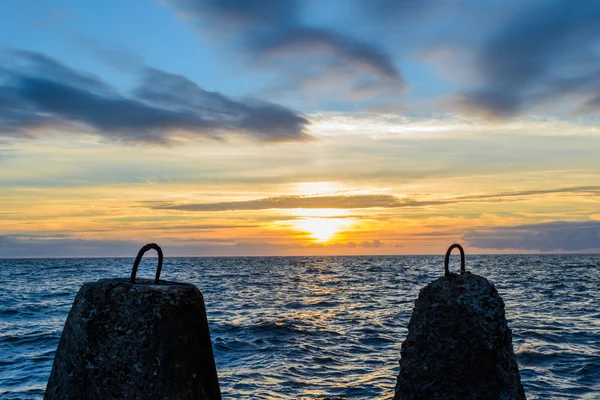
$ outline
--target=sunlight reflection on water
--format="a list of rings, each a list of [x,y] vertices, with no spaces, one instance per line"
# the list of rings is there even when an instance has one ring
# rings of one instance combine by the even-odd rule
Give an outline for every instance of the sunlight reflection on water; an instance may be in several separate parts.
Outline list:
[[[201,289],[205,297],[218,370],[224,398],[240,399],[280,399],[342,396],[351,399],[382,399],[391,397],[398,369],[398,359],[415,298],[423,285],[442,275],[442,257],[399,257],[196,258],[172,258],[165,260],[163,279],[192,282]],[[600,255],[548,256],[467,256],[467,269],[487,277],[503,296],[524,386],[529,399],[554,398],[600,398],[600,321],[598,283],[600,279]],[[0,280],[4,285],[0,300],[0,397],[8,399],[41,398],[62,328],[75,294],[83,282],[102,278],[128,276],[132,259],[65,259],[61,260],[0,260]],[[154,267],[152,260],[144,260],[139,276],[151,275]]]

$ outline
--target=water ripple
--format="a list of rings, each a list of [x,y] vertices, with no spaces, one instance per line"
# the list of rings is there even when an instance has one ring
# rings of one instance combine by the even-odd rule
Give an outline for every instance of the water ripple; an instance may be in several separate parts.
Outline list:
[[[205,298],[223,397],[235,399],[307,399],[319,397],[358,399],[390,399],[398,370],[398,359],[415,299],[421,287],[442,274],[441,257],[402,257],[172,258],[165,261],[163,279],[192,282],[202,290]],[[600,399],[600,323],[598,283],[600,279],[600,255],[509,256],[472,256],[467,258],[467,268],[490,279],[503,297],[524,386],[529,399]],[[0,297],[0,399],[42,398],[64,321],[81,283],[102,278],[128,276],[133,259],[53,259],[49,260],[0,260],[0,281],[5,285]],[[143,260],[139,275],[151,275],[154,267],[151,260]]]

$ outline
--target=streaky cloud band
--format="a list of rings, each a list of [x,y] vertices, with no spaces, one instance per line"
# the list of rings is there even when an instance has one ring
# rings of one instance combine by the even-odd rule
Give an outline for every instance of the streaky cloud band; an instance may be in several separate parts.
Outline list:
[[[228,134],[241,135],[255,140],[267,142],[298,141],[311,139],[306,130],[309,122],[306,117],[288,108],[272,103],[256,100],[235,100],[216,92],[206,91],[184,76],[171,74],[154,69],[146,68],[140,84],[130,95],[122,95],[95,76],[70,68],[41,53],[22,51],[9,52],[9,67],[0,70],[0,136],[35,137],[43,127],[76,131],[91,131],[107,139],[125,142],[165,144],[173,143],[175,137],[224,139]]]

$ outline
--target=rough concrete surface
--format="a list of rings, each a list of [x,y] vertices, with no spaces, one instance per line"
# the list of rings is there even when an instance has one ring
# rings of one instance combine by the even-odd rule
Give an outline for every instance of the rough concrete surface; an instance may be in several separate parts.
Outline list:
[[[400,370],[394,400],[423,399],[481,399],[526,399],[512,346],[512,335],[505,318],[504,304],[495,287],[482,277],[467,272],[463,274],[440,278],[429,284],[420,291],[408,328],[408,334],[401,350]]]
[[[155,284],[151,281],[140,279],[134,284],[124,279],[105,279],[97,282],[84,284],[78,292],[63,331],[44,399],[129,400],[140,399],[174,399],[213,400],[221,398],[203,298],[199,290],[194,285],[166,282]]]

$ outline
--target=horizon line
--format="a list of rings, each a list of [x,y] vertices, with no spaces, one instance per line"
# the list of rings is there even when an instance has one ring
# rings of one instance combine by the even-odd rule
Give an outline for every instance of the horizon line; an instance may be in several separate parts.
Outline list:
[[[203,256],[195,255],[193,256],[179,255],[164,257],[165,259],[170,258],[288,258],[311,257],[405,257],[428,256],[437,256],[444,257],[443,253],[430,253],[426,254],[361,254],[357,255],[337,254],[290,255],[201,255]],[[135,255],[131,256],[69,256],[59,257],[55,256],[9,257],[0,257],[0,260],[29,260],[52,259],[128,259],[132,258],[135,259]],[[477,255],[478,256],[541,256],[564,255],[596,255],[600,256],[600,251],[596,252],[568,252],[552,253],[548,252],[540,253],[467,253],[465,257]],[[143,258],[157,258],[156,255],[151,254]]]

